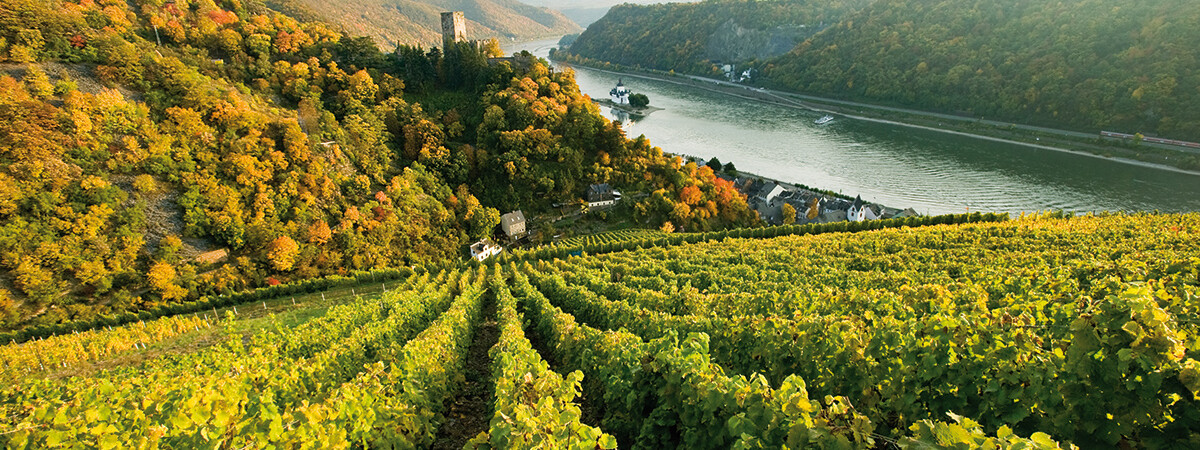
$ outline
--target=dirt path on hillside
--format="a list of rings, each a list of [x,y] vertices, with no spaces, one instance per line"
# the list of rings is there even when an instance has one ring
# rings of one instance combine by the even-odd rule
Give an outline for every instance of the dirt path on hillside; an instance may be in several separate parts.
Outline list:
[[[498,342],[499,331],[496,319],[496,302],[494,298],[489,298],[484,306],[483,319],[475,335],[469,351],[464,371],[466,380],[460,393],[452,399],[445,417],[432,448],[438,450],[459,450],[473,437],[488,430],[492,414],[492,397],[494,388],[491,378],[491,361],[488,351]]]

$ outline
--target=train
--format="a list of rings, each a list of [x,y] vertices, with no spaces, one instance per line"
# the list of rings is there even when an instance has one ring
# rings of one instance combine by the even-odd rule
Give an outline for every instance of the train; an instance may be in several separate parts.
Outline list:
[[[1142,137],[1140,141],[1145,142],[1170,145],[1200,149],[1200,143],[1152,137]],[[1136,139],[1137,135],[1105,131],[1101,131],[1100,134],[1103,137],[1122,139]]]

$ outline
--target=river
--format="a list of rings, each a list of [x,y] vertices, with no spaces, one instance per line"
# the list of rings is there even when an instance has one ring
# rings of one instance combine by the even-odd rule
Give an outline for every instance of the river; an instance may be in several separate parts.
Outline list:
[[[657,80],[624,76],[623,81],[633,92],[646,94],[659,111],[625,126],[628,136],[643,135],[666,152],[732,162],[738,170],[784,181],[833,191],[892,207],[910,207],[927,214],[974,212],[1028,212],[1058,210],[1081,212],[1108,211],[1200,211],[1200,175],[1143,167],[1100,158],[841,117],[825,125],[813,124],[820,114]],[[581,67],[573,67],[582,92],[596,98],[605,98],[621,76]],[[515,44],[505,49],[508,53],[525,49],[545,59],[558,39]],[[600,108],[610,118],[618,117],[608,108]]]

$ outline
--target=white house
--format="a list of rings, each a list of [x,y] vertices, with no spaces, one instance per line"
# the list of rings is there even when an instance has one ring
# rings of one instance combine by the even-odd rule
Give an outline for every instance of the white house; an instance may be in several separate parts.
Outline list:
[[[869,206],[865,205],[860,196],[857,196],[854,202],[847,211],[847,220],[858,222],[866,220],[876,220],[880,217]]]
[[[494,244],[490,239],[486,238],[470,246],[470,250],[472,258],[481,262],[494,255],[501,253],[503,250],[501,246]]]
[[[787,191],[783,187],[776,183],[771,183],[765,186],[759,192],[758,198],[765,203],[769,203],[774,199]]]
[[[619,79],[617,86],[610,91],[611,100],[615,103],[625,105],[629,104],[629,99],[630,91],[623,85],[623,81]]]

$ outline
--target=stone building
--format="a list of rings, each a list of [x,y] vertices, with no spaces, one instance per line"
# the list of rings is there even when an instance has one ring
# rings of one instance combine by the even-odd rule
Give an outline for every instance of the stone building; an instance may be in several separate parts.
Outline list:
[[[449,48],[453,43],[466,42],[466,20],[463,11],[456,11],[454,12],[445,12],[441,13],[443,48]]]

